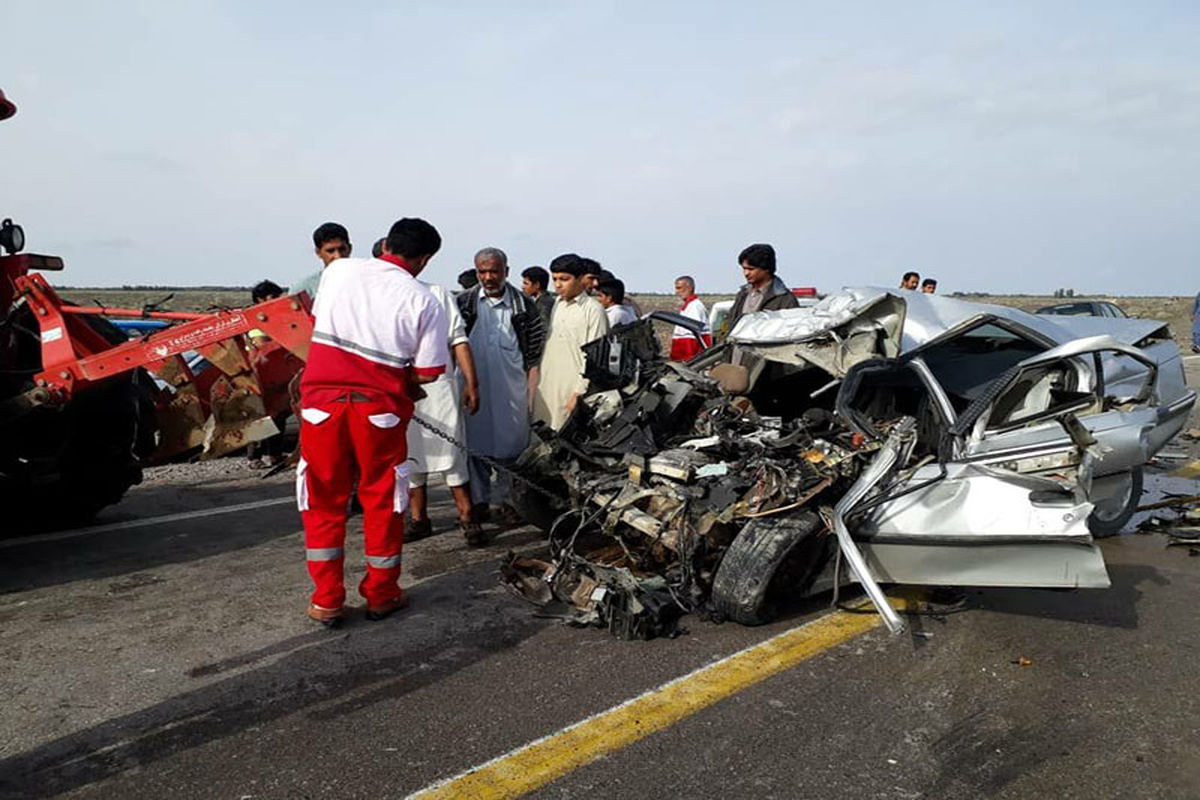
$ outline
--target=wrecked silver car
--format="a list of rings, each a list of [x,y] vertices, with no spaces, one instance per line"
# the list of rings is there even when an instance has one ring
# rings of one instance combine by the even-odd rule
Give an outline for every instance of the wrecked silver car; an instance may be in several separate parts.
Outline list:
[[[621,328],[586,348],[590,393],[560,432],[539,431],[518,467],[540,490],[522,492],[524,511],[549,531],[550,559],[510,558],[501,570],[506,583],[541,606],[558,605],[575,622],[600,625],[627,639],[671,634],[679,615],[694,611],[749,624],[767,621],[782,597],[831,588],[844,579],[859,582],[894,633],[904,627],[881,593],[880,584],[1105,588],[1109,578],[1093,537],[1114,534],[1129,520],[1142,492],[1142,465],[1182,427],[1195,400],[1164,322],[1130,319],[1050,317],[930,295],[874,289],[845,289],[808,308],[755,313],[740,320],[726,342],[685,365],[664,362],[648,319]]]

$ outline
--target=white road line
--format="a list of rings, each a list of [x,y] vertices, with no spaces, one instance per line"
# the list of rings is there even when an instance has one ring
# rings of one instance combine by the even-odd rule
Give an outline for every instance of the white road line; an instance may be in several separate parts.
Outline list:
[[[1187,361],[1193,360],[1200,359],[1200,354],[1194,354],[1182,356],[1182,360]]]
[[[78,538],[98,534],[182,521],[296,502],[293,496],[255,501],[208,509],[199,510],[105,524],[79,529],[0,540],[0,549]]]

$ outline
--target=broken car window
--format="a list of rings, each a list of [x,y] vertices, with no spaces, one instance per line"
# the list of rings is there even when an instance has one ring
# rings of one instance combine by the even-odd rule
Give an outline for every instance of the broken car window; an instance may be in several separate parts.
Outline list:
[[[987,322],[945,341],[937,343],[922,351],[922,356],[935,378],[948,396],[957,413],[961,413],[997,378],[1025,359],[1046,350],[1044,346],[992,322]]]

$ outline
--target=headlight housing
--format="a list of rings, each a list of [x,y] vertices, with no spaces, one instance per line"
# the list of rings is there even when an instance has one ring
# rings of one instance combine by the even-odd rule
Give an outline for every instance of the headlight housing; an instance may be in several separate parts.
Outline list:
[[[13,223],[11,219],[7,218],[0,222],[0,249],[3,249],[8,255],[12,255],[22,250],[25,245],[25,238],[23,230],[20,226]]]

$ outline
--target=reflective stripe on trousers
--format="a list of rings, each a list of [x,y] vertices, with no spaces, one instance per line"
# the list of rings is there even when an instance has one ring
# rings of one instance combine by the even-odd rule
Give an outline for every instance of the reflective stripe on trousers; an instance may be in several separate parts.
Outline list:
[[[306,557],[308,561],[330,561],[340,559],[344,557],[344,548],[340,547],[330,547],[326,548],[306,548]]]
[[[300,446],[303,468],[298,477],[298,498],[302,507],[309,572],[315,586],[311,602],[325,608],[340,608],[345,602],[343,556],[348,504],[352,492],[357,493],[363,512],[364,551],[367,556],[367,570],[358,592],[372,605],[383,605],[398,597],[403,535],[403,515],[395,512],[407,505],[406,431],[408,422],[382,401],[330,403],[319,408],[302,408]]]

